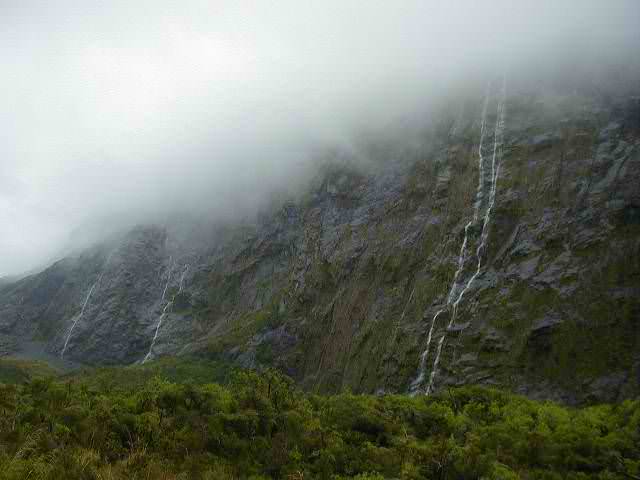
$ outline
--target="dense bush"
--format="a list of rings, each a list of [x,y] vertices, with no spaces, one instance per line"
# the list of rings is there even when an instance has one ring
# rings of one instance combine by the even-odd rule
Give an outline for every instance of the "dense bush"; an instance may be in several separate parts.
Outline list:
[[[305,394],[296,389],[289,379],[271,371],[259,373],[237,372],[228,384],[177,384],[155,377],[140,388],[128,385],[105,388],[82,378],[64,381],[33,379],[19,386],[0,384],[0,479],[258,479],[277,478],[293,480],[324,479],[397,479],[529,478],[534,479],[637,478],[640,474],[640,400],[574,410],[551,403],[540,403],[499,391],[475,387],[452,389],[436,397],[378,396],[355,395],[317,396]]]

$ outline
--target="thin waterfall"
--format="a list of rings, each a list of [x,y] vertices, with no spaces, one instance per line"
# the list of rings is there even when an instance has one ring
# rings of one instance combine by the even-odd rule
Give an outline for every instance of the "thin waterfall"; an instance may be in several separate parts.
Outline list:
[[[187,264],[185,264],[179,282],[179,287],[177,292],[172,296],[171,300],[166,303],[160,316],[158,320],[153,338],[148,352],[142,361],[142,365],[149,359],[153,352],[154,347],[164,318],[167,314],[174,303],[176,296],[181,293],[183,289],[184,279],[189,267]],[[169,284],[171,280],[171,271],[172,267],[170,265],[169,277],[164,289],[162,297],[163,301]]]
[[[164,301],[166,296],[166,292],[170,283],[172,270],[173,266],[172,260],[172,256],[170,256],[169,259],[169,265],[167,273],[167,283],[166,283],[162,294],[161,301],[162,302]]]
[[[490,81],[487,86],[481,118],[481,127],[480,140],[478,150],[478,156],[479,160],[478,164],[479,170],[478,185],[474,210],[474,216],[473,221],[477,223],[479,211],[484,197],[484,181],[485,183],[483,148],[483,142],[485,134],[486,118],[489,100],[491,85]]]
[[[444,311],[450,307],[454,300],[458,287],[458,280],[464,268],[467,255],[468,236],[469,230],[477,218],[484,194],[484,161],[482,152],[485,134],[485,126],[491,87],[490,81],[487,86],[483,106],[481,117],[481,127],[479,147],[478,151],[479,155],[479,181],[474,208],[473,220],[468,222],[465,226],[464,231],[464,237],[459,254],[457,264],[458,264],[444,308],[438,310],[432,319],[428,334],[426,347],[420,357],[420,361],[417,376],[410,385],[410,391],[416,393],[424,380],[426,373],[426,366],[431,344],[433,332],[437,319]]]
[[[76,316],[72,325],[68,333],[62,350],[60,356],[63,360],[70,339],[73,331],[75,328],[78,322],[83,316],[84,312],[89,301],[95,288],[101,281],[105,273],[107,267],[114,252],[112,251],[107,258],[102,271],[97,280],[93,284],[90,288],[86,296],[81,309],[80,313]]]
[[[469,221],[464,228],[465,236],[459,253],[458,262],[458,267],[455,273],[447,299],[445,307],[436,312],[432,320],[428,335],[426,348],[421,355],[417,378],[411,383],[410,388],[411,392],[417,392],[424,379],[426,371],[426,363],[428,356],[434,328],[437,319],[440,314],[451,305],[458,287],[458,278],[463,270],[467,254],[468,234],[473,222]]]
[[[145,363],[151,354],[153,347],[155,344],[162,321],[168,310],[172,304],[172,301],[166,303],[157,322],[155,331],[151,346],[148,353],[143,360],[142,363]],[[169,264],[167,274],[167,281],[163,290],[161,301],[162,303],[165,299],[167,290],[169,286],[171,281],[173,268],[172,257],[170,256],[169,260]]]
[[[451,317],[447,329],[451,327],[455,321],[459,305],[462,300],[464,295],[472,285],[480,273],[482,264],[482,258],[488,237],[489,230],[488,227],[490,223],[492,210],[495,203],[495,199],[502,158],[502,147],[505,123],[506,78],[503,78],[501,97],[497,107],[497,115],[494,130],[494,140],[491,171],[491,185],[489,195],[488,205],[483,220],[483,226],[479,244],[476,251],[477,265],[476,270],[463,289],[454,303]],[[425,394],[429,395],[432,389],[438,367],[443,345],[446,337],[446,329],[439,341],[435,359],[428,384]]]
[[[183,288],[183,284],[185,276],[189,268],[189,265],[185,265],[179,284],[179,289],[178,293],[182,292]]]
[[[418,376],[413,381],[410,386],[410,392],[416,392],[424,380],[426,369],[426,362],[428,357],[434,326],[438,317],[444,310],[444,308],[437,311],[432,320],[428,335],[427,341],[427,345],[420,357],[420,360],[418,372]]]

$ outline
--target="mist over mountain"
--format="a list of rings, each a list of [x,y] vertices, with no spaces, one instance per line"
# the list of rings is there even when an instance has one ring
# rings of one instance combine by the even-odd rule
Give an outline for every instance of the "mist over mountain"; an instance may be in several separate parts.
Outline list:
[[[139,223],[160,223],[185,212],[204,219],[241,218],[262,208],[274,192],[295,191],[314,174],[326,151],[341,151],[361,160],[368,154],[360,139],[418,131],[439,115],[438,106],[472,91],[484,89],[485,80],[496,73],[539,80],[592,82],[594,90],[615,80],[610,67],[618,69],[619,83],[633,82],[637,72],[638,18],[640,9],[635,1],[450,2],[408,1],[391,4],[361,1],[335,2],[308,5],[297,2],[167,2],[19,2],[3,2],[0,35],[0,126],[4,134],[0,150],[0,273],[19,273],[52,261],[76,239],[85,246],[93,228],[116,230]]]
[[[638,0],[442,1],[126,1],[22,1],[0,4],[0,479],[298,479],[640,479],[640,16]]]

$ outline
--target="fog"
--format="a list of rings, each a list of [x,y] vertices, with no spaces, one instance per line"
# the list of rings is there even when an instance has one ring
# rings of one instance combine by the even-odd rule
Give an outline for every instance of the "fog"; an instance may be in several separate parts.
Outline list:
[[[425,116],[433,102],[503,69],[538,70],[584,54],[596,65],[608,58],[638,57],[640,2],[630,1],[377,1],[373,0],[273,1],[96,1],[58,1],[1,0],[0,13],[0,275],[23,272],[48,261],[88,225],[154,221],[184,210],[211,218],[244,215],[261,204],[271,191],[295,186],[313,170],[317,152],[325,146],[349,147],[352,133],[364,129],[387,129],[407,118]]]

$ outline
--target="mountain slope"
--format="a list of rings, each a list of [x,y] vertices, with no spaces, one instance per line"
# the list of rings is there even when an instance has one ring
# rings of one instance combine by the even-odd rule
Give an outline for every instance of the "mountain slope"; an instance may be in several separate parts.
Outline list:
[[[337,161],[320,171],[304,197],[295,199],[249,223],[216,226],[203,245],[177,238],[171,227],[139,227],[116,241],[59,262],[45,271],[0,288],[0,332],[16,350],[26,340],[44,341],[48,350],[60,355],[68,338],[65,359],[89,363],[130,363],[160,355],[191,353],[219,357],[250,367],[273,365],[286,371],[308,389],[407,392],[437,391],[449,385],[476,383],[504,386],[533,397],[554,398],[570,403],[631,397],[640,391],[640,151],[640,99],[626,94],[606,96],[582,91],[524,90],[494,82],[484,93],[460,100],[427,128],[418,143],[371,142],[366,153],[372,165]]]

